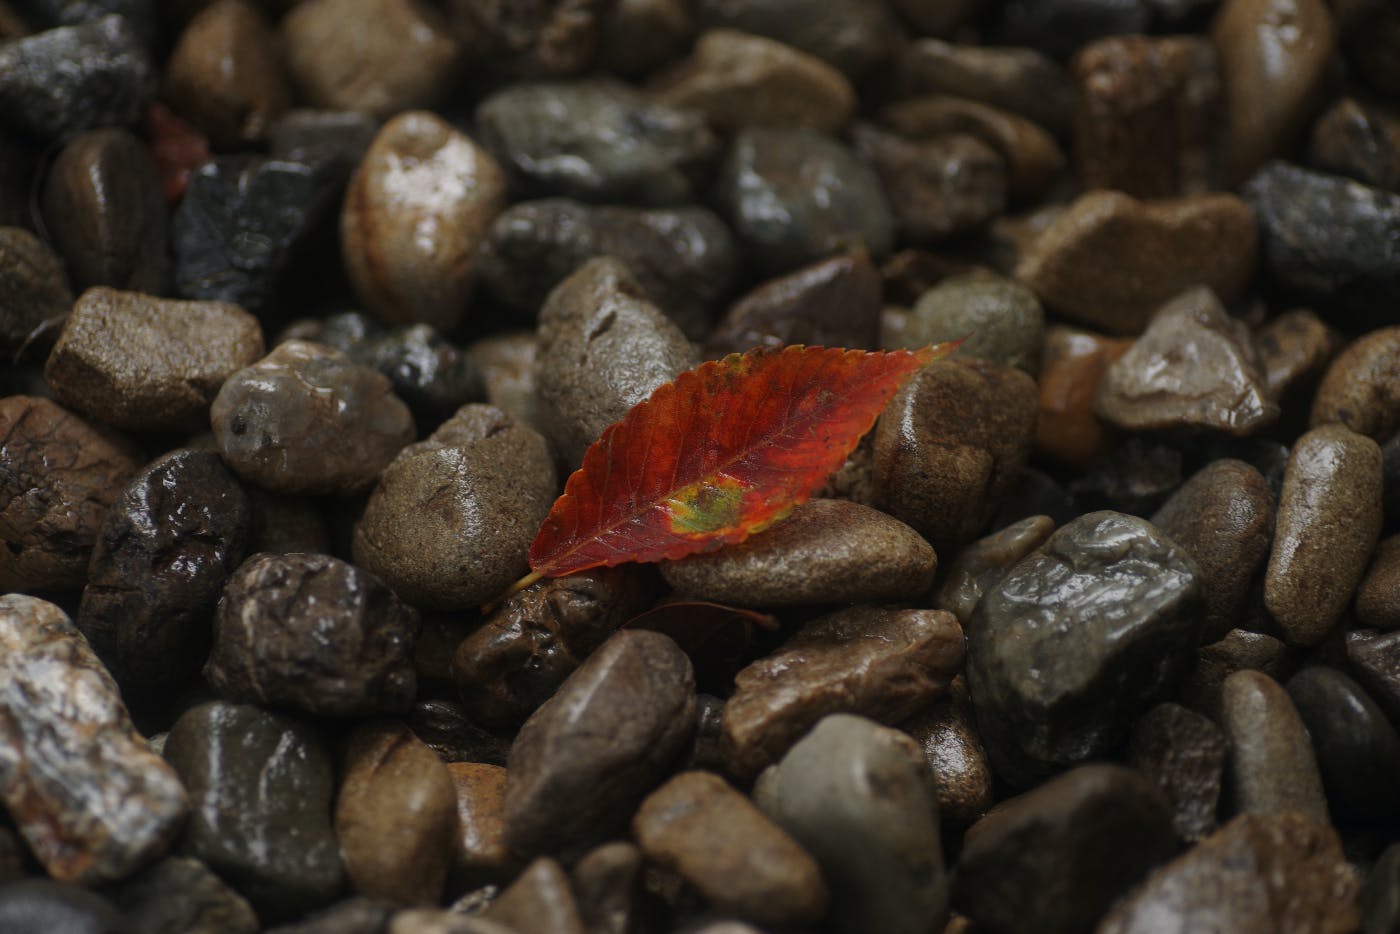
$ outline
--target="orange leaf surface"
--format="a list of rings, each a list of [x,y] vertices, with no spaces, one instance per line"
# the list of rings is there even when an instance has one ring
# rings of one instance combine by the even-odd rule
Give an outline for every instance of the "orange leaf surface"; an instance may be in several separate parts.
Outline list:
[[[873,352],[802,346],[756,350],[708,362],[662,386],[604,433],[588,450],[547,517],[530,549],[531,573],[518,586],[599,566],[673,559],[740,541],[782,519],[812,494],[843,461],[904,381],[921,367],[957,348],[954,342],[914,351]]]

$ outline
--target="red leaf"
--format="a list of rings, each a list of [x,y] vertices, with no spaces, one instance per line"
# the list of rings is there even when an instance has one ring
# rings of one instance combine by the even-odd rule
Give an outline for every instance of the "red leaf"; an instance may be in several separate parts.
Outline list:
[[[207,140],[190,124],[180,118],[159,102],[153,102],[146,111],[146,128],[148,144],[164,186],[167,203],[173,206],[182,199],[190,172],[211,158]]]
[[[591,445],[539,531],[530,551],[531,574],[522,583],[600,566],[674,559],[742,540],[781,519],[809,497],[843,461],[904,381],[918,369],[957,348],[954,342],[914,351],[871,352],[816,347],[755,350],[706,363],[660,387]]]

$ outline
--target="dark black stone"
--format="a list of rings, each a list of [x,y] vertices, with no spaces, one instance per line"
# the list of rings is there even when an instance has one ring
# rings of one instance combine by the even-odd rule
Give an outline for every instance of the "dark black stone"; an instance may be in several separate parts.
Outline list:
[[[1246,185],[1243,192],[1253,210],[1259,226],[1262,264],[1273,282],[1296,297],[1313,301],[1363,322],[1389,320],[1383,310],[1400,304],[1400,194],[1382,191],[1348,179],[1300,168],[1283,162],[1272,162],[1259,171]]]
[[[1003,9],[999,39],[1007,45],[1032,47],[1060,59],[1067,59],[1087,43],[1103,37],[1146,32],[1152,18],[1152,4],[1146,0],[1008,0]]]
[[[1392,934],[1400,929],[1400,844],[1392,844],[1384,852],[1371,869],[1362,892],[1363,930],[1367,934]]]
[[[76,26],[56,28],[0,45],[0,120],[46,140],[102,126],[121,126],[135,123],[155,92],[156,74],[135,30],[123,16],[111,15]]]
[[[28,879],[0,885],[0,930],[8,934],[140,934],[107,899],[77,885],[63,884],[46,879]]]
[[[886,3],[881,0],[702,0],[698,5],[700,24],[703,29],[726,28],[769,37],[823,59],[854,78],[888,62],[894,52],[899,33]]]
[[[331,166],[244,156],[229,156],[213,159],[191,174],[186,194],[174,216],[172,244],[175,257],[175,287],[182,298],[235,302],[256,313],[267,303],[280,277],[294,259],[296,251],[325,213],[333,207],[342,181]]]
[[[391,902],[363,897],[355,897],[339,903],[315,914],[301,922],[268,929],[267,934],[387,934],[390,918],[400,907]]]
[[[1337,813],[1370,821],[1400,817],[1400,802],[1394,791],[1400,784],[1400,736],[1377,705],[1355,681],[1333,668],[1307,666],[1287,682],[1288,693],[1308,729],[1329,802]]]
[[[378,128],[377,122],[368,114],[352,111],[338,111],[302,109],[290,111],[278,118],[269,128],[269,149],[271,157],[277,160],[317,165],[328,164],[347,179],[367,151]]]
[[[158,6],[156,0],[19,0],[16,6],[21,9],[33,26],[39,29],[80,25],[103,17],[109,14],[116,14],[125,18],[147,48],[151,48],[156,40],[158,28]]]
[[[1400,724],[1400,631],[1361,630],[1349,631],[1345,637],[1345,649],[1348,663],[1356,679],[1388,714],[1393,724]]]
[[[1182,452],[1172,447],[1144,441],[1137,437],[1128,437],[1113,449],[1107,461],[1072,480],[1068,488],[1084,510],[1109,509],[1146,517],[1156,511],[1184,481]]]
[[[126,693],[146,695],[196,680],[211,643],[212,617],[227,577],[245,557],[252,519],[251,503],[245,491],[214,450],[179,449],[163,456],[139,472],[110,507],[94,549],[89,576],[76,622]]]
[[[1209,719],[1175,703],[1165,703],[1151,709],[1133,724],[1126,761],[1148,777],[1165,796],[1172,807],[1174,828],[1181,838],[1190,841],[1200,840],[1214,831],[1228,746],[1224,733]]]
[[[404,720],[416,736],[432,749],[446,762],[473,762],[505,766],[511,738],[498,736],[470,719],[462,705],[455,701],[435,699],[416,702]]]

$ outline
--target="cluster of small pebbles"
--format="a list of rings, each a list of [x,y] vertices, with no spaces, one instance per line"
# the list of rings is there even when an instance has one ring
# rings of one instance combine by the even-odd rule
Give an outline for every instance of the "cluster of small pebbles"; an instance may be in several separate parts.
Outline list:
[[[1400,932],[1400,5],[1372,0],[0,0],[0,594],[0,932],[19,934],[1070,934]],[[915,374],[818,495],[748,542],[657,566],[631,564],[538,582],[499,603],[566,478],[601,431],[677,373],[734,351],[799,344],[894,350],[965,338],[956,353]]]

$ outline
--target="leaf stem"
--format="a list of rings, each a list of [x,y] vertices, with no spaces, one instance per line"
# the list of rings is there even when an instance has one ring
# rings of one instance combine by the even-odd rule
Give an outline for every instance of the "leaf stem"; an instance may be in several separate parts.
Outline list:
[[[528,587],[544,577],[544,573],[540,571],[532,571],[515,582],[507,589],[494,599],[482,606],[480,611],[485,615],[491,613],[512,595]]]

